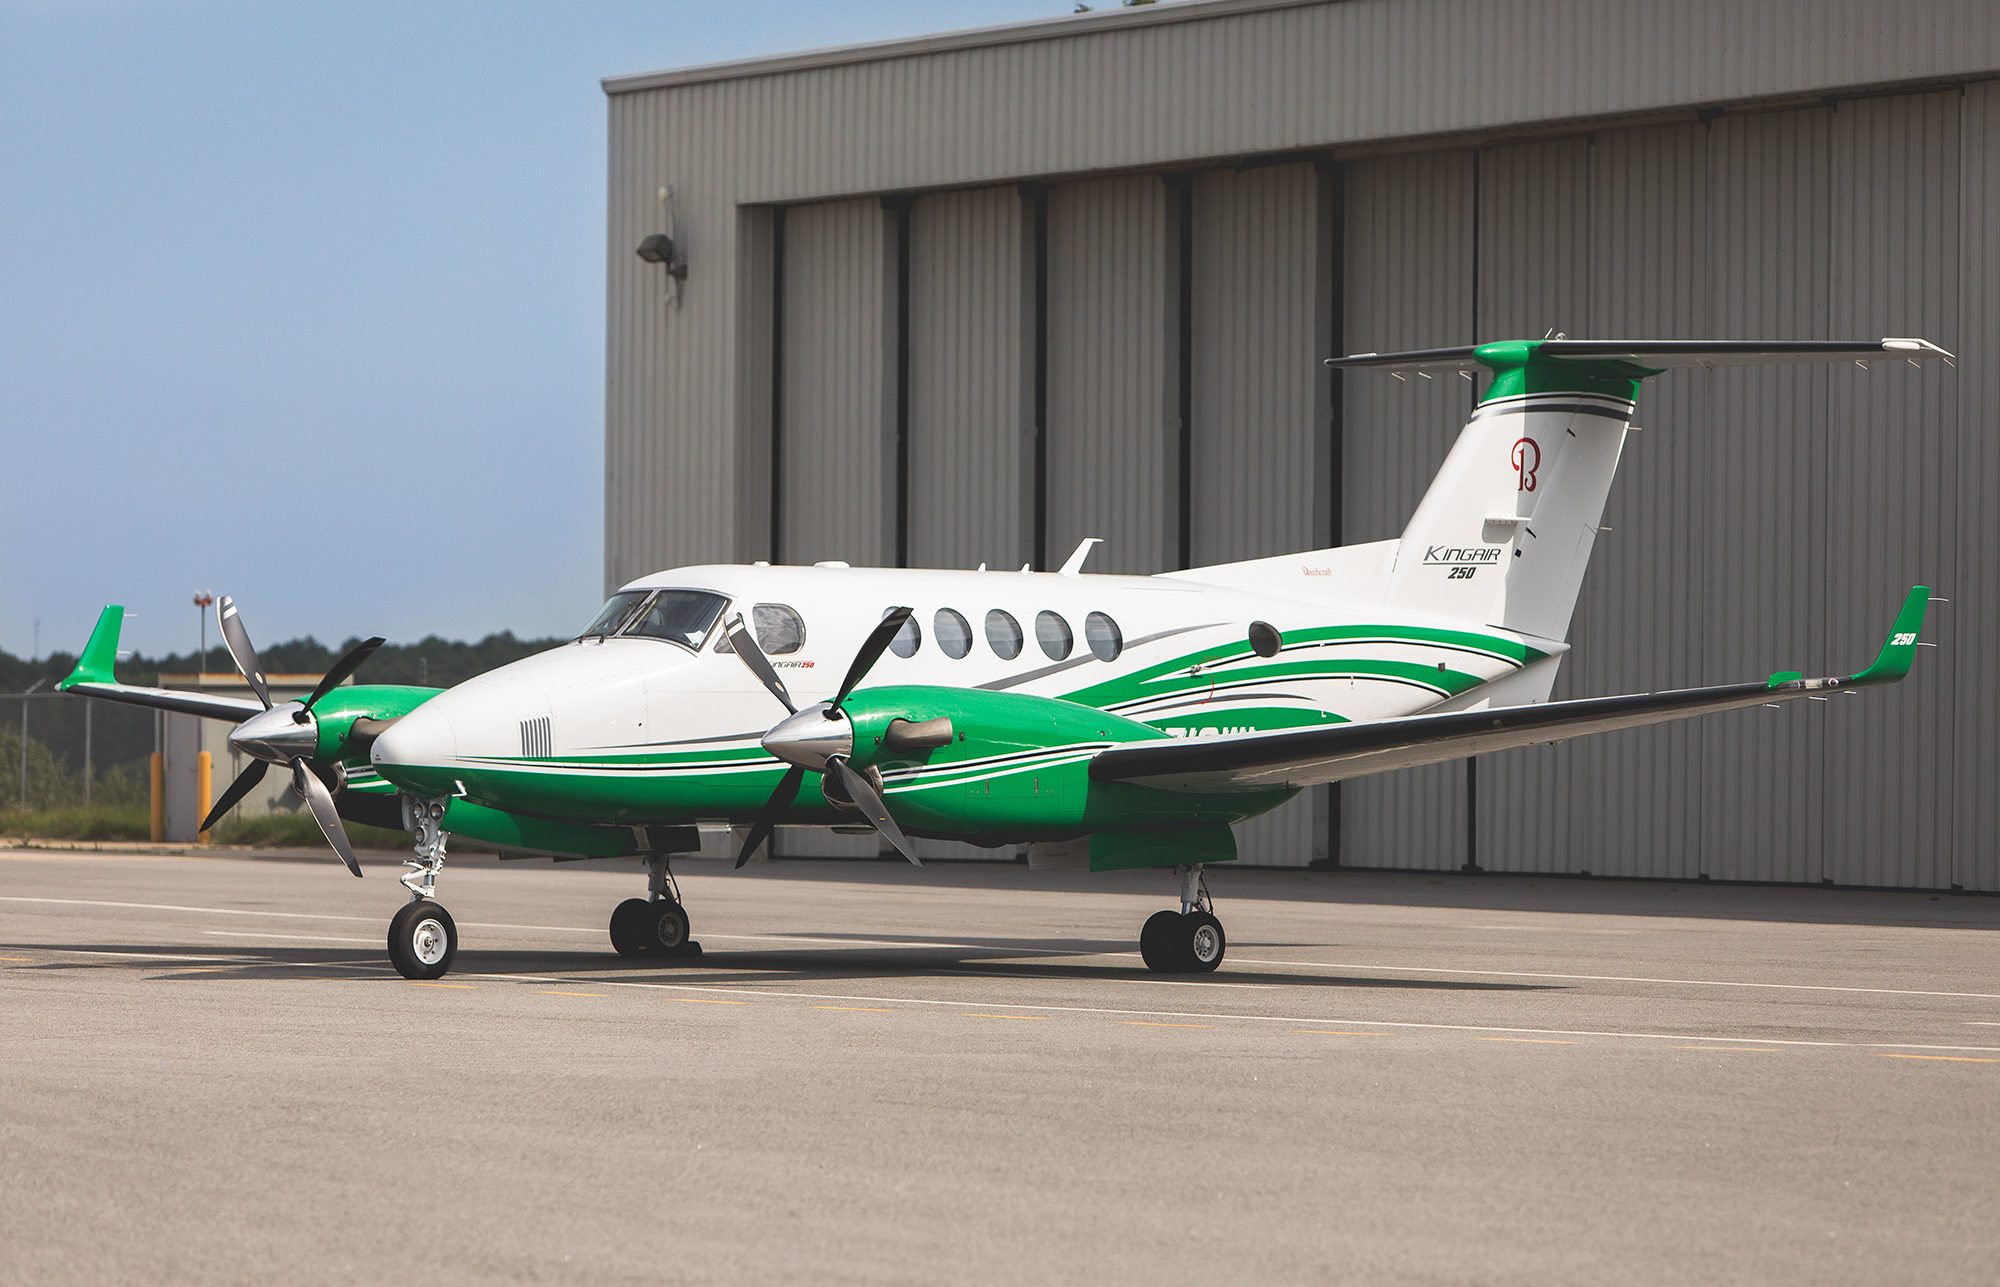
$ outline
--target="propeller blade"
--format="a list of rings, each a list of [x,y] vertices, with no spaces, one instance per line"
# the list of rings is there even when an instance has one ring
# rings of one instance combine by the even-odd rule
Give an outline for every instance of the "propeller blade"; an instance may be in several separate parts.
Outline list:
[[[767,840],[774,829],[778,817],[791,803],[796,796],[806,771],[802,766],[793,766],[785,774],[757,819],[735,863],[736,868],[743,866]]]
[[[352,675],[386,641],[381,637],[372,637],[356,645],[340,658],[322,678],[311,694],[303,703],[304,710],[310,711],[317,701]]]
[[[837,756],[829,760],[829,768],[837,777],[851,800],[859,807],[866,818],[898,852],[914,865],[922,865],[910,841],[887,810],[880,796],[863,774],[851,768],[845,757]]]
[[[207,832],[219,822],[223,816],[259,783],[267,771],[268,765],[264,760],[252,759],[243,772],[232,782],[197,829],[202,832]]]
[[[840,710],[846,699],[861,682],[914,612],[912,608],[905,606],[891,609],[869,635],[857,653],[840,687],[830,703],[833,709]]]
[[[325,838],[353,875],[363,876],[328,787],[307,766],[303,756],[291,761],[295,785],[306,802]]]
[[[725,629],[735,653],[743,663],[785,707],[789,713],[796,713],[797,709],[787,689],[754,637],[746,627],[740,613],[727,622]]]
[[[217,602],[218,622],[225,646],[237,668],[265,709],[269,709],[273,706],[256,651],[241,620],[232,596],[224,595]]]

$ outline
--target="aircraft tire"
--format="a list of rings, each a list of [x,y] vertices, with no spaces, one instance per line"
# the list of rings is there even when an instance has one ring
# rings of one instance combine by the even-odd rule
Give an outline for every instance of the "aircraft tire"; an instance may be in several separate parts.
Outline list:
[[[649,941],[649,927],[647,923],[651,906],[647,899],[631,898],[618,904],[610,917],[609,934],[612,945],[618,954],[625,957],[635,957],[647,954]]]
[[[1163,910],[1156,913],[1145,922],[1140,935],[1140,949],[1143,960],[1149,969],[1155,972],[1179,972],[1189,967],[1182,963],[1175,949],[1177,931],[1181,928],[1182,914],[1172,910]]]
[[[395,914],[390,924],[387,939],[390,960],[402,978],[418,981],[435,980],[447,973],[455,957],[457,942],[455,923],[442,905],[431,899],[420,899],[408,903]]]

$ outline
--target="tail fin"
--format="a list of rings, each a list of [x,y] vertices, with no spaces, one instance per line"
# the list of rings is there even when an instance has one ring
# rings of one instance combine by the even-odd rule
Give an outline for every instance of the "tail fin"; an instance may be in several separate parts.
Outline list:
[[[1643,379],[1673,367],[1745,363],[1951,357],[1922,340],[1749,342],[1713,341],[1555,341],[1497,341],[1475,347],[1335,358],[1328,365],[1428,372],[1486,368],[1494,378],[1402,534],[1384,585],[1385,604],[1560,640],[1566,635]]]

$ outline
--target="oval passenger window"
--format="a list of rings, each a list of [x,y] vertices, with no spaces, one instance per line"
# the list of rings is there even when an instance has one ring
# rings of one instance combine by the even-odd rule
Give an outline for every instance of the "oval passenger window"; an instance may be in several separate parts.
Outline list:
[[[1107,615],[1101,612],[1091,612],[1086,619],[1086,639],[1092,653],[1099,659],[1105,661],[1115,660],[1121,654],[1123,645],[1122,634],[1116,623]]]
[[[1073,646],[1073,635],[1065,620],[1053,611],[1044,610],[1036,616],[1036,641],[1051,660],[1061,660],[1069,656]]]
[[[1017,620],[1004,610],[995,609],[988,612],[985,619],[986,638],[991,649],[1000,659],[1011,660],[1019,656],[1023,645],[1023,632]]]
[[[909,658],[917,652],[921,643],[921,632],[913,614],[907,618],[891,642],[890,649],[898,657]]]
[[[933,617],[933,634],[939,648],[952,658],[964,658],[970,652],[972,637],[970,627],[965,617],[956,611],[948,608],[940,608]]]

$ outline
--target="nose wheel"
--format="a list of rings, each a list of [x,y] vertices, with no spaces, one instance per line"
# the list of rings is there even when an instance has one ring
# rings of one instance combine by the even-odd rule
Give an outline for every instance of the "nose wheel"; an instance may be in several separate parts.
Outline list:
[[[1147,920],[1140,934],[1140,953],[1149,970],[1160,973],[1212,972],[1220,966],[1226,951],[1226,937],[1220,920],[1213,914],[1212,904],[1198,865],[1177,868],[1181,884],[1182,910],[1161,910]]]
[[[419,981],[435,980],[447,973],[454,959],[457,945],[457,933],[452,917],[442,905],[431,899],[419,899],[406,904],[392,919],[388,934],[388,950],[393,965],[404,978]]]

